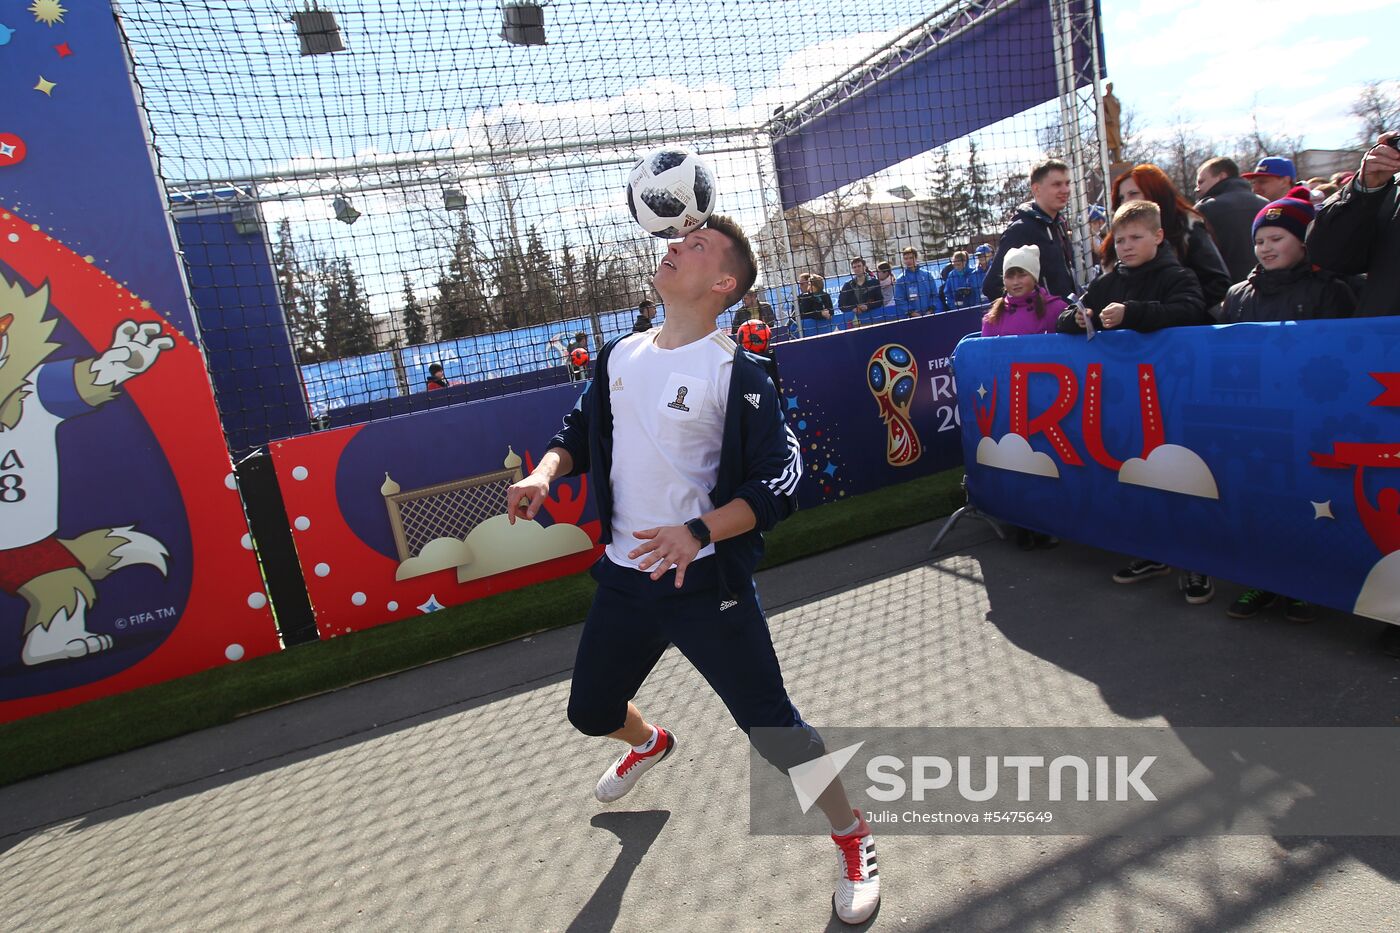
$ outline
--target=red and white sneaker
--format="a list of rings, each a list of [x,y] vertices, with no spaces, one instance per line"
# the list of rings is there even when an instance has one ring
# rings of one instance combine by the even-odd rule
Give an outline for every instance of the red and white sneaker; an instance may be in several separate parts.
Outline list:
[[[873,838],[870,827],[859,810],[853,810],[854,815],[860,820],[856,831],[848,835],[831,837],[838,848],[839,877],[833,899],[833,906],[839,919],[848,924],[864,923],[875,912],[880,900],[880,885]]]
[[[658,737],[651,751],[641,754],[630,748],[612,764],[599,780],[595,789],[595,797],[601,802],[607,803],[615,801],[626,795],[646,772],[669,755],[676,745],[674,734],[657,726]]]

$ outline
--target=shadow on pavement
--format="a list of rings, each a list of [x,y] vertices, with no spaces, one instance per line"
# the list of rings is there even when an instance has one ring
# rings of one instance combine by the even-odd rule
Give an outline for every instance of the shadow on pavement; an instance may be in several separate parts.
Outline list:
[[[590,821],[591,826],[608,830],[618,837],[620,850],[615,861],[593,894],[567,929],[567,933],[589,933],[612,930],[619,916],[623,897],[635,871],[659,835],[672,813],[666,810],[636,812],[606,812],[595,815]]]

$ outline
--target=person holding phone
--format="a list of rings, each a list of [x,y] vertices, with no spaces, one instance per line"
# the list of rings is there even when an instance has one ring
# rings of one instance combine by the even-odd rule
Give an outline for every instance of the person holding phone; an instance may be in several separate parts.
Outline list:
[[[1344,275],[1366,274],[1366,281],[1359,294],[1356,316],[1384,316],[1400,314],[1400,180],[1400,131],[1380,134],[1375,146],[1366,153],[1354,178],[1321,206],[1306,239],[1307,254],[1310,261],[1327,270]]]

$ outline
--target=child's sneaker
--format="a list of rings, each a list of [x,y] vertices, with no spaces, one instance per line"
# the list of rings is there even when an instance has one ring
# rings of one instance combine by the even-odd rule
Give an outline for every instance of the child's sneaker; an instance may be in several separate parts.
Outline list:
[[[1290,622],[1302,624],[1310,623],[1316,620],[1316,613],[1313,605],[1303,600],[1289,599],[1285,609],[1285,618]]]
[[[1143,559],[1132,560],[1128,566],[1116,572],[1113,576],[1114,582],[1128,584],[1168,574],[1172,571],[1170,567],[1161,563]]]
[[[601,802],[607,803],[615,801],[626,795],[646,772],[669,755],[675,747],[676,742],[673,734],[657,726],[657,739],[651,750],[643,755],[630,748],[613,763],[599,780],[595,789],[595,797]]]
[[[1182,576],[1180,585],[1187,603],[1195,605],[1208,603],[1213,598],[1215,589],[1209,576],[1195,572],[1189,571]]]
[[[1232,618],[1239,619],[1247,619],[1255,617],[1260,613],[1276,604],[1279,598],[1277,594],[1259,589],[1248,589],[1237,598],[1227,610],[1227,615]]]
[[[852,812],[859,820],[858,828],[852,834],[840,836],[833,834],[831,838],[838,848],[839,875],[833,899],[833,905],[838,918],[848,924],[864,923],[874,912],[880,901],[880,885],[873,836],[867,822],[859,810]]]

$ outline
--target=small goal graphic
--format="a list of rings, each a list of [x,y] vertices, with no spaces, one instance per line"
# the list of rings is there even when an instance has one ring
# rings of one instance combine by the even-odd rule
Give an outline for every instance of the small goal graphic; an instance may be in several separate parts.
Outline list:
[[[446,538],[464,540],[475,527],[491,517],[505,513],[506,488],[523,478],[520,459],[511,449],[504,465],[504,469],[410,490],[402,490],[387,474],[381,488],[400,562],[418,557],[430,542]]]

